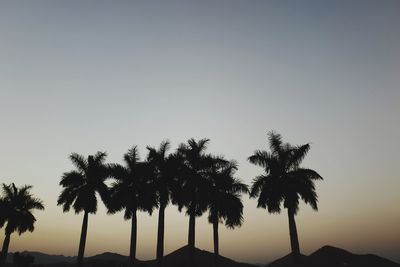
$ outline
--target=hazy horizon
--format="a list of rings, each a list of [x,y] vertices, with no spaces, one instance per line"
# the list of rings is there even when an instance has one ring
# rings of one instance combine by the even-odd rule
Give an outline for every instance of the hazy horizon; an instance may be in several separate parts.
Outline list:
[[[157,146],[164,138],[171,141],[171,152],[181,143],[190,138],[210,138],[209,152],[224,155],[239,162],[238,177],[248,184],[263,171],[246,160],[255,149],[267,149],[267,131],[274,130],[281,134],[284,140],[293,144],[311,143],[311,149],[303,164],[319,172],[325,179],[315,185],[320,199],[318,213],[302,204],[296,219],[302,253],[307,254],[325,245],[337,246],[356,253],[372,253],[400,262],[400,203],[398,165],[400,161],[399,147],[400,79],[400,1],[211,1],[95,1],[70,1],[0,2],[0,116],[2,127],[0,135],[0,183],[32,184],[32,193],[43,200],[47,210],[34,212],[37,219],[35,232],[21,235],[14,233],[11,238],[10,251],[30,250],[54,254],[77,255],[83,214],[65,213],[56,204],[61,188],[58,184],[63,172],[74,169],[67,156],[72,152],[86,155],[101,151],[108,152],[107,162],[121,162],[123,154],[133,145],[137,145],[143,159],[146,154],[146,145]],[[287,215],[284,209],[280,215],[269,214],[266,210],[256,208],[256,200],[244,196],[244,226],[233,231],[220,226],[220,254],[238,261],[263,263],[288,254],[290,249]],[[108,217],[102,203],[97,214],[90,216],[85,256],[108,251],[128,255],[131,222],[124,221],[122,212]],[[170,205],[166,211],[165,254],[186,245],[189,218]],[[142,212],[138,217],[137,258],[142,259],[155,258],[157,219],[157,211],[151,216]],[[196,247],[212,251],[212,226],[204,215],[196,221]],[[0,242],[4,237],[4,229],[0,229]]]

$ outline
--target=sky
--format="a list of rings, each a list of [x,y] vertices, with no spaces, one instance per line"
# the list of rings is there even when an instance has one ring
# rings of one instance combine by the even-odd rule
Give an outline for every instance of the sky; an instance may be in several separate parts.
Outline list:
[[[316,212],[304,204],[296,218],[302,253],[309,254],[324,245],[337,246],[356,253],[374,253],[399,262],[400,236],[399,118],[400,110],[400,1],[267,1],[208,0],[204,1],[1,1],[0,9],[0,182],[34,185],[32,192],[43,200],[47,210],[34,212],[37,219],[34,233],[12,234],[10,251],[28,250],[76,256],[83,214],[65,213],[56,204],[61,188],[58,184],[63,173],[74,169],[67,156],[72,152],[88,155],[100,151],[108,152],[107,162],[122,163],[122,156],[132,145],[137,145],[143,158],[146,154],[146,145],[157,146],[164,139],[171,140],[172,150],[190,138],[210,138],[209,152],[224,155],[239,162],[238,178],[250,185],[254,177],[262,173],[262,169],[249,163],[246,158],[256,149],[268,149],[267,132],[273,130],[281,134],[285,141],[295,144],[311,143],[311,150],[302,164],[319,172],[325,180],[317,183],[320,210]],[[290,251],[287,214],[271,215],[265,210],[256,208],[256,200],[244,196],[244,221],[243,227],[234,230],[220,229],[220,254],[238,261],[264,263],[285,255]],[[127,255],[129,249],[130,223],[123,220],[123,213],[108,216],[102,204],[97,214],[89,217],[89,225],[86,256],[108,251]],[[188,217],[171,205],[166,211],[166,254],[185,245],[187,240]],[[157,212],[150,216],[142,212],[138,217],[138,259],[155,259],[157,219]],[[212,251],[212,227],[202,215],[196,225],[196,247]],[[0,240],[5,238],[1,229]]]

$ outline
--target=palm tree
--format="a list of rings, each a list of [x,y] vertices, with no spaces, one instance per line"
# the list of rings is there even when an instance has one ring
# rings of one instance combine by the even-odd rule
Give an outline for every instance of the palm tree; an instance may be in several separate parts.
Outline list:
[[[247,185],[241,183],[239,179],[234,178],[233,176],[237,169],[237,163],[233,161],[227,161],[222,158],[215,158],[212,170],[211,169],[210,177],[212,184],[209,202],[209,213],[208,220],[213,226],[214,251],[215,261],[215,266],[218,266],[219,250],[219,241],[218,228],[219,222],[224,222],[227,227],[232,229],[236,226],[241,226],[243,221],[243,204],[241,200],[241,193],[247,194],[249,191]]]
[[[130,266],[134,266],[136,257],[137,233],[137,211],[144,211],[150,214],[152,213],[153,209],[157,207],[157,197],[153,182],[150,178],[150,170],[148,162],[139,162],[138,152],[136,146],[133,146],[124,156],[124,161],[126,166],[115,164],[110,165],[111,175],[115,180],[111,187],[111,200],[108,206],[108,213],[113,214],[124,209],[125,210],[124,215],[125,220],[131,219],[131,230],[130,253],[129,262]]]
[[[106,164],[105,166],[106,153],[102,152],[98,152],[94,155],[89,155],[87,159],[86,159],[81,155],[73,153],[69,157],[76,169],[69,172],[64,173],[59,184],[63,187],[63,189],[58,199],[57,205],[62,205],[63,209],[63,212],[68,212],[72,206],[76,214],[84,212],[82,227],[79,246],[77,262],[78,266],[82,266],[83,262],[86,240],[88,224],[88,214],[96,214],[98,203],[96,193],[98,193],[105,204],[107,204],[109,200],[109,191],[105,181],[110,175]]]
[[[170,145],[169,141],[163,141],[159,146],[158,150],[152,147],[147,146],[148,152],[147,161],[151,168],[152,176],[157,194],[159,207],[158,225],[157,244],[157,249],[156,254],[158,266],[162,266],[164,251],[164,235],[165,213],[165,209],[171,200],[172,194],[176,191],[177,183],[177,174],[179,167],[179,160],[175,153],[167,155]]]
[[[17,231],[20,235],[26,231],[33,232],[36,219],[32,213],[34,209],[44,210],[44,206],[41,200],[33,196],[30,192],[33,186],[27,185],[17,188],[13,182],[11,185],[2,184],[2,187],[4,196],[0,202],[1,212],[2,214],[0,218],[0,229],[6,224],[5,231],[5,237],[0,258],[0,266],[3,266],[6,260],[7,255],[10,242],[10,237],[13,232]]]
[[[204,211],[206,211],[208,202],[207,198],[211,184],[211,183],[207,176],[213,161],[212,157],[205,153],[209,139],[202,139],[197,142],[195,139],[189,139],[187,144],[181,144],[178,148],[177,152],[182,162],[180,173],[181,192],[174,199],[180,211],[184,207],[186,207],[186,212],[189,217],[188,245],[189,249],[189,266],[194,266],[195,236],[195,218],[202,215]]]
[[[290,238],[292,254],[297,260],[300,255],[300,250],[295,219],[295,215],[298,213],[300,197],[306,204],[309,204],[314,210],[318,209],[317,203],[318,199],[315,188],[314,180],[322,180],[322,178],[316,171],[300,167],[300,164],[306,155],[310,148],[309,144],[293,146],[288,143],[283,143],[280,133],[268,132],[269,140],[270,152],[266,151],[256,150],[253,155],[248,158],[250,162],[264,168],[265,173],[255,178],[251,187],[250,197],[254,198],[258,197],[258,203],[257,207],[268,209],[269,213],[281,213],[281,202],[288,212]]]

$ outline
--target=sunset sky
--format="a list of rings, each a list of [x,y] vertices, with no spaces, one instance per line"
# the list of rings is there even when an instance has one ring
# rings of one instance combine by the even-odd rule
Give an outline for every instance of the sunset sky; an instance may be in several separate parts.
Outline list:
[[[10,251],[28,250],[76,256],[83,214],[65,213],[56,204],[61,188],[58,184],[63,173],[74,168],[67,157],[72,151],[86,155],[106,150],[108,162],[121,162],[123,154],[133,145],[137,145],[143,158],[146,154],[146,145],[157,146],[163,139],[170,139],[173,148],[190,138],[210,138],[209,152],[224,155],[239,162],[238,177],[248,184],[263,170],[245,160],[256,149],[267,149],[267,131],[274,130],[281,133],[285,141],[295,144],[311,143],[312,147],[302,166],[316,169],[325,179],[316,185],[319,196],[319,211],[315,212],[308,206],[302,205],[297,220],[301,250],[305,255],[327,244],[340,247],[356,253],[373,253],[400,262],[400,152],[400,1],[284,1],[207,0],[193,1],[49,1],[1,1],[0,9],[0,183],[33,184],[33,193],[44,201],[47,210],[35,212],[37,219],[35,232],[11,236]],[[233,231],[220,227],[220,253],[239,262],[263,263],[288,254],[290,250],[287,214],[271,215],[265,210],[256,208],[256,200],[244,196],[244,226]],[[108,251],[128,255],[131,222],[124,221],[122,213],[108,217],[102,204],[96,216],[89,216],[89,223],[86,256]],[[166,253],[176,250],[187,243],[188,217],[171,205],[166,211]],[[150,216],[141,212],[138,218],[138,259],[155,259],[157,212]],[[196,230],[196,247],[212,251],[212,227],[204,216],[198,219]],[[0,242],[5,238],[1,228]]]

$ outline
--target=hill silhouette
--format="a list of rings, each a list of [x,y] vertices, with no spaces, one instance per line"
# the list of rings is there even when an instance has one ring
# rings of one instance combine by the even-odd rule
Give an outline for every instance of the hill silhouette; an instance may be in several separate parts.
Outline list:
[[[302,255],[300,264],[295,264],[291,253],[267,265],[267,267],[360,267],[400,267],[400,264],[391,261],[381,257],[371,254],[360,255],[352,253],[342,249],[330,246],[324,246],[308,256]],[[21,254],[25,255],[29,254],[35,257],[35,262],[34,266],[41,267],[67,267],[74,266],[78,257],[69,257],[61,255],[49,255],[44,253],[23,251]],[[94,256],[85,258],[85,266],[90,267],[123,267],[128,266],[129,258],[123,255],[115,253],[106,252]],[[188,261],[188,246],[184,246],[166,255],[163,262],[165,267],[185,267]],[[208,251],[202,250],[195,248],[195,255],[196,267],[202,267],[213,266],[214,260],[214,254]],[[219,267],[257,267],[255,265],[240,263],[220,255],[219,260]],[[157,267],[156,260],[143,261],[137,260],[136,266],[141,267]],[[8,262],[12,262],[12,252],[8,257]]]
[[[165,256],[163,262],[163,267],[176,267],[185,266],[187,262],[187,258],[189,247],[185,246]],[[195,260],[198,266],[213,266],[214,260],[214,254],[205,250],[201,250],[196,248],[195,251]],[[219,267],[255,267],[255,265],[237,262],[223,256],[219,256]],[[156,260],[144,262],[147,266],[151,267],[156,266]]]
[[[104,253],[102,254],[87,258],[85,261],[88,266],[127,266],[129,259],[128,257],[119,254],[111,253]],[[189,247],[185,246],[164,256],[163,265],[165,267],[179,267],[186,266],[188,259]],[[195,260],[198,266],[212,266],[214,262],[214,254],[205,250],[201,250],[196,248],[195,251]],[[255,267],[255,265],[246,264],[237,262],[223,256],[219,256],[219,267]],[[136,262],[136,266],[145,267],[157,267],[157,264],[156,260],[143,261],[137,260]]]
[[[85,266],[90,267],[114,267],[128,266],[129,257],[115,253],[107,252],[93,256],[85,258]],[[77,257],[67,257],[60,255],[52,255],[36,252],[31,252],[23,251],[24,255],[28,254],[35,257],[35,262],[34,266],[63,267],[75,266]],[[188,258],[188,246],[184,246],[164,256],[163,267],[181,267],[186,265]],[[210,252],[195,248],[195,259],[198,266],[212,266],[214,262],[214,254]],[[219,256],[219,267],[257,267],[254,265],[237,262],[223,256]],[[141,267],[156,267],[157,265],[156,260],[142,261],[137,259],[136,266]],[[8,257],[8,263],[12,262],[12,253],[10,253]]]
[[[330,246],[324,246],[308,256],[301,255],[300,263],[296,264],[295,265],[293,256],[290,254],[271,263],[266,266],[271,267],[340,267],[400,267],[400,264],[391,261],[381,257],[371,254],[360,255],[351,253],[345,250],[338,248]]]
[[[33,256],[35,260],[34,262],[40,264],[46,264],[65,263],[75,263],[76,261],[76,257],[74,256],[54,255],[47,254],[39,252],[25,251],[19,253],[22,255],[29,255]],[[14,253],[9,253],[7,257],[7,262],[12,262],[13,256]]]

